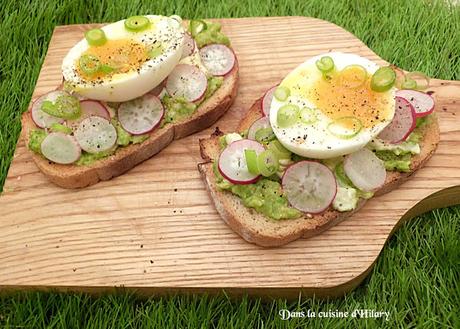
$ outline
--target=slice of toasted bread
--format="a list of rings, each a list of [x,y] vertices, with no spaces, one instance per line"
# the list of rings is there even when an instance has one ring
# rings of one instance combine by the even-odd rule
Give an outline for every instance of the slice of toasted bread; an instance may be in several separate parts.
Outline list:
[[[75,165],[62,165],[50,162],[43,157],[32,152],[33,159],[38,167],[49,180],[59,186],[66,188],[80,188],[92,185],[102,180],[108,180],[124,173],[159,152],[174,140],[184,137],[204,129],[210,126],[227,111],[236,97],[238,85],[238,63],[225,78],[221,86],[210,98],[203,102],[195,112],[188,119],[173,124],[169,124],[162,128],[155,129],[147,140],[141,143],[118,148],[113,155],[97,161],[90,165],[79,166]],[[30,109],[22,115],[22,132],[27,146],[29,140],[29,132],[36,127],[31,117]]]
[[[218,212],[226,223],[236,232],[247,241],[262,246],[268,247],[281,246],[302,237],[311,237],[324,231],[350,216],[365,204],[366,200],[361,198],[356,209],[348,212],[339,212],[331,208],[321,214],[304,216],[296,219],[276,220],[267,217],[253,209],[244,206],[240,198],[227,191],[219,190],[216,186],[216,181],[213,169],[213,161],[219,157],[220,149],[218,137],[223,133],[216,131],[211,138],[200,140],[201,155],[205,162],[198,165],[199,170],[206,184],[207,189]],[[422,167],[434,152],[439,141],[439,128],[436,117],[422,129],[423,135],[420,143],[421,149],[420,154],[413,157],[411,164],[411,171],[406,173],[394,172],[388,172],[385,184],[375,194],[380,195],[392,190],[408,178],[417,170]],[[240,123],[237,131],[243,131],[249,128],[254,121],[261,117],[261,99],[259,99],[253,105]]]

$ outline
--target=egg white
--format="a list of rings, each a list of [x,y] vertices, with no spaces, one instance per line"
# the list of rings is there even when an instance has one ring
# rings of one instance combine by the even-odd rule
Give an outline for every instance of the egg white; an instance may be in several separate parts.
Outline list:
[[[79,94],[88,98],[111,102],[124,102],[141,96],[161,83],[169,74],[181,59],[183,41],[185,32],[178,19],[154,15],[147,15],[151,23],[151,28],[138,32],[129,32],[124,26],[125,19],[102,27],[108,40],[125,39],[130,39],[143,44],[148,47],[155,40],[161,42],[163,49],[162,54],[143,63],[139,70],[116,74],[98,83],[87,81],[77,73],[77,64],[80,57],[90,46],[84,38],[75,45],[68,53],[62,62],[62,73],[66,82]]]
[[[312,101],[304,97],[299,97],[299,95],[291,95],[287,100],[282,102],[273,97],[270,109],[270,123],[276,136],[283,146],[292,152],[301,156],[318,159],[324,159],[336,157],[354,152],[362,148],[385,128],[391,121],[394,115],[394,87],[391,90],[386,92],[385,97],[388,97],[388,104],[387,115],[382,121],[367,128],[363,127],[361,131],[354,137],[347,139],[340,138],[329,132],[328,126],[333,120],[317,109]],[[312,87],[317,79],[323,79],[322,74],[317,68],[315,62],[323,56],[331,56],[337,69],[340,70],[349,65],[358,64],[363,66],[367,70],[369,74],[373,74],[379,67],[377,64],[363,57],[353,54],[349,54],[337,52],[330,52],[332,53],[322,54],[311,58],[296,68],[282,81],[280,85],[288,79],[295,79],[297,84],[306,90]],[[287,128],[282,128],[277,125],[277,114],[279,109],[285,104],[296,104],[299,108],[308,107],[314,109],[318,120],[312,124],[307,124],[299,122]]]

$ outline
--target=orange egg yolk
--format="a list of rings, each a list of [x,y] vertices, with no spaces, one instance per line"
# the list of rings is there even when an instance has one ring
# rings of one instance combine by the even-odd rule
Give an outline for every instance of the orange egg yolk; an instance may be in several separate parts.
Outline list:
[[[379,123],[384,121],[390,116],[391,106],[389,106],[389,98],[387,93],[381,93],[373,91],[370,86],[370,81],[371,77],[368,73],[366,77],[360,76],[360,72],[354,68],[331,74],[328,78],[319,78],[308,92],[308,97],[311,102],[327,116],[333,120],[343,117],[353,116],[359,119],[366,128],[372,127]],[[348,125],[353,123],[353,121],[342,120],[341,124],[349,128]]]
[[[111,73],[100,71],[90,75],[86,74],[77,63],[77,65],[79,74],[87,80],[98,80],[114,73],[126,73],[135,70],[137,70],[149,59],[146,47],[142,44],[133,40],[127,39],[120,39],[116,40],[108,40],[103,46],[91,46],[81,55],[91,55],[97,57],[99,60],[101,65],[106,65],[111,68]]]

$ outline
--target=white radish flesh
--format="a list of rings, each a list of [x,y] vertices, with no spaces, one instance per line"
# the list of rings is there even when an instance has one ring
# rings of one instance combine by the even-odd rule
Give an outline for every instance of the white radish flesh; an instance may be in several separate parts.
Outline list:
[[[51,133],[46,136],[41,145],[41,151],[44,157],[53,162],[60,164],[70,164],[76,162],[80,158],[81,154],[81,149],[79,145],[73,136],[57,132],[59,133]]]
[[[188,57],[188,56],[192,55],[195,49],[196,45],[195,41],[191,36],[189,33],[185,33],[184,38],[183,45],[182,58]]]
[[[68,93],[61,91],[53,91],[40,97],[33,103],[31,111],[31,115],[32,119],[36,125],[40,128],[49,128],[52,124],[57,123],[61,124],[65,121],[61,118],[55,117],[41,110],[41,107],[44,101],[50,101],[54,102],[60,96],[64,95],[68,95]]]
[[[195,66],[186,64],[178,64],[173,70],[168,77],[166,83],[166,89],[169,95],[176,97],[182,97],[189,102],[193,102],[200,99],[205,94],[207,87],[207,79],[205,74]]]
[[[105,105],[98,101],[85,99],[80,101],[81,114],[79,118],[74,120],[67,120],[67,125],[73,130],[77,129],[80,123],[87,118],[92,116],[96,116],[110,120],[111,116],[108,110]]]
[[[235,64],[236,60],[235,56],[232,50],[228,47],[224,45],[220,44],[211,44],[200,49],[200,54],[203,64],[210,73],[215,76],[223,76],[229,73],[233,68]]]
[[[423,92],[418,91],[414,90],[399,90],[396,92],[396,96],[401,97],[407,100],[414,108],[416,117],[423,117],[430,114],[434,111],[435,103],[433,98],[429,95]]]
[[[331,170],[327,166],[315,161],[300,161],[289,167],[285,172],[282,179],[283,192],[292,206],[301,211],[308,213],[320,213],[324,211],[330,206],[334,199],[337,192],[337,185],[335,177]]]
[[[392,120],[378,136],[381,139],[387,142],[395,144],[404,141],[416,127],[416,117],[414,109],[412,105],[404,98],[398,96],[395,98],[396,104],[395,113]]]
[[[386,179],[386,171],[384,163],[370,150],[366,148],[362,149],[346,156],[344,162],[344,170],[347,176],[358,189],[368,192],[376,190],[383,185]]]
[[[141,97],[121,104],[118,110],[118,118],[123,128],[128,132],[134,135],[139,135],[147,133],[156,128],[160,123],[164,115],[164,108],[159,98],[150,94],[147,94]]]
[[[264,94],[261,106],[262,106],[261,110],[264,116],[270,117],[269,116],[270,112],[270,108],[274,93],[277,87],[278,86],[275,86],[271,88]]]
[[[218,162],[218,168],[222,176],[234,184],[250,184],[256,182],[260,176],[258,175],[250,173],[247,167],[245,155],[245,150],[248,149],[254,150],[258,154],[264,151],[264,147],[259,143],[255,141],[247,139],[242,139],[232,143],[224,149],[220,155]]]
[[[248,139],[253,140],[255,140],[255,135],[258,130],[263,128],[267,128],[271,127],[270,124],[268,117],[262,117],[254,122],[250,127],[248,131]]]
[[[96,116],[92,116],[81,121],[74,133],[74,135],[78,143],[83,150],[89,153],[96,153],[109,150],[114,146],[117,140],[117,133],[115,127],[106,119]]]

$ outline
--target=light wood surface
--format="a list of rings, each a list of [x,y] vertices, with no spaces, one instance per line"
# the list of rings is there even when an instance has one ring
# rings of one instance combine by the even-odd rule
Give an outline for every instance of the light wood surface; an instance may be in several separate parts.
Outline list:
[[[65,190],[51,185],[36,168],[23,143],[19,142],[0,203],[0,286],[4,289],[53,289],[98,292],[124,287],[146,294],[156,293],[197,292],[218,293],[223,287],[229,294],[244,294],[294,297],[300,290],[305,294],[340,295],[358,285],[369,271],[389,236],[403,216],[405,220],[429,209],[460,203],[460,82],[433,80],[433,88],[442,134],[438,150],[425,168],[416,173],[412,179],[393,192],[371,200],[360,212],[317,237],[299,240],[281,248],[265,249],[245,242],[224,224],[213,207],[197,169],[197,163],[201,162],[198,139],[209,135],[213,128],[173,143],[159,154],[122,176],[82,190]],[[282,18],[252,18],[220,20],[236,51],[240,65],[241,84],[237,101],[228,113],[215,125],[226,131],[232,131],[251,103],[308,57],[331,50],[357,53],[379,63],[385,63],[353,35],[330,23],[311,18],[286,17]],[[69,48],[82,37],[89,25],[56,27],[33,97],[55,88],[61,82],[60,63]]]

